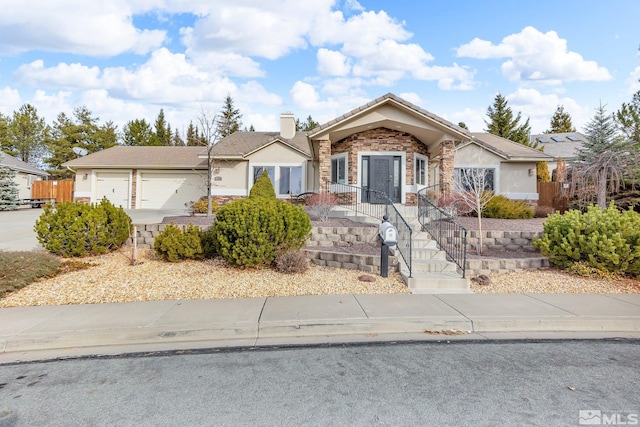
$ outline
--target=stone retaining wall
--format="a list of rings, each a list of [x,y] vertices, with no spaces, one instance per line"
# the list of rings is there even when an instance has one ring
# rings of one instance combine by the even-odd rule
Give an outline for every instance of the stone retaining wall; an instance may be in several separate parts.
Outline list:
[[[466,264],[466,277],[472,277],[481,274],[489,275],[492,273],[503,273],[520,271],[525,270],[533,270],[541,268],[549,268],[551,264],[548,258],[544,257],[525,257],[521,258],[500,259],[494,258],[481,258],[467,259]]]
[[[376,243],[378,230],[377,227],[336,227],[314,226],[312,229],[312,236],[307,242],[307,246],[331,247],[334,246],[349,246],[356,243]]]
[[[329,248],[320,250],[305,248],[308,258],[316,265],[355,270],[378,274],[380,273],[380,264],[381,262],[380,255],[363,255],[340,252],[332,252]],[[399,271],[399,265],[398,261],[395,257],[389,256],[389,271]]]
[[[533,247],[532,242],[534,238],[542,236],[542,232],[498,231],[483,231],[483,249],[503,251],[507,250],[509,251],[538,252],[537,248]],[[479,239],[480,233],[476,230],[469,230],[467,236],[467,243],[470,248],[476,248],[479,244]]]

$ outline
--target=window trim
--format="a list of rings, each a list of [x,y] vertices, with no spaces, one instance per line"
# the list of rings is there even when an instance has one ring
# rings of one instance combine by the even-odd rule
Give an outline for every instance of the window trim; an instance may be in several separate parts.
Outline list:
[[[333,182],[333,160],[337,160],[339,165],[340,160],[344,159],[344,171],[345,173],[344,182],[339,182],[339,173],[336,174],[336,183],[344,184],[348,184],[349,178],[349,165],[348,152],[335,154],[331,156],[331,172],[330,170],[331,177],[330,177]]]
[[[277,198],[286,198],[290,197],[290,193],[282,194],[280,192],[281,167],[295,168],[297,167],[301,168],[301,193],[305,192],[307,187],[307,179],[306,162],[298,163],[269,163],[261,162],[251,163],[250,161],[249,167],[248,192],[255,183],[254,176],[254,168],[265,167],[274,167],[274,179],[273,186]]]
[[[424,155],[418,153],[414,153],[414,184],[419,188],[428,186],[429,178],[429,169],[428,171],[429,166],[428,157]],[[424,161],[424,183],[418,183],[418,165],[419,161]]]
[[[497,165],[489,165],[485,166],[479,165],[455,165],[454,168],[454,181],[456,178],[456,171],[464,169],[478,169],[493,170],[493,187],[492,192],[499,195],[499,169]]]

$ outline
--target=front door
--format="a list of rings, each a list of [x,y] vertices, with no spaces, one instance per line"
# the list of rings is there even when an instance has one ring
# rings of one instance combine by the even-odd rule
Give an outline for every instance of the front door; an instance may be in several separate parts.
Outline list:
[[[384,194],[394,203],[399,203],[401,200],[401,178],[401,156],[379,156],[364,156],[362,159],[362,181],[364,190],[363,201],[371,203],[386,203],[385,199],[380,193]]]

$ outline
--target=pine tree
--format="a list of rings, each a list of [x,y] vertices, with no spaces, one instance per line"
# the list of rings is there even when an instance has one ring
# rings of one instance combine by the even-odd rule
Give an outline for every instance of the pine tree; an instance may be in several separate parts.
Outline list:
[[[18,186],[14,179],[16,175],[15,171],[4,165],[0,165],[0,211],[17,210],[20,205],[19,199]],[[3,156],[0,152],[0,160]]]
[[[216,123],[216,134],[223,138],[239,130],[242,125],[241,119],[242,115],[235,107],[232,99],[230,95],[227,95],[224,101],[222,110],[219,114]]]
[[[300,120],[296,118],[296,130],[303,132],[307,132],[319,126],[319,123],[313,120],[313,119],[310,114],[304,123],[300,122]]]
[[[487,114],[490,120],[485,122],[488,132],[532,148],[537,148],[538,144],[537,141],[531,142],[529,139],[530,130],[529,119],[528,117],[524,123],[520,124],[521,116],[520,111],[515,118],[513,112],[508,105],[508,101],[501,94],[497,94],[493,105],[488,107]]]
[[[165,115],[163,109],[161,109],[154,124],[154,131],[150,141],[150,145],[162,146],[166,146],[171,145],[171,139],[172,133],[170,127],[165,118]]]
[[[153,133],[151,126],[145,119],[135,119],[126,123],[123,130],[123,144],[129,146],[146,146],[151,144],[151,140]]]
[[[199,142],[198,127],[194,126],[192,122],[190,122],[186,133],[186,145],[189,146],[198,146],[202,145],[200,141]]]
[[[576,157],[579,161],[588,162],[602,153],[616,147],[619,140],[619,136],[613,116],[606,113],[606,105],[600,104],[594,116],[587,125],[585,129],[585,133],[586,139],[576,151]]]
[[[625,135],[629,139],[635,143],[640,143],[640,90],[634,94],[631,103],[623,103],[620,109],[616,114],[616,119],[621,130]]]
[[[39,117],[36,108],[29,104],[25,104],[20,107],[18,111],[14,111],[12,116],[8,123],[8,148],[8,152],[23,161],[33,165],[40,166],[46,151],[46,145],[49,137],[50,129],[43,118]]]
[[[565,111],[563,106],[559,105],[551,119],[550,124],[550,129],[544,133],[555,133],[576,132],[576,130],[572,123],[571,115]]]

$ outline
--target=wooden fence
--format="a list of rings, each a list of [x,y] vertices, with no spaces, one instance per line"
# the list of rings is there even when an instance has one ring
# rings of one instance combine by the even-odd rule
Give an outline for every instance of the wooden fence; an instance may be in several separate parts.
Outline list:
[[[61,203],[71,201],[73,201],[73,196],[74,180],[38,180],[33,182],[32,187],[32,193],[31,197],[34,199],[49,198],[55,198],[57,203]]]
[[[563,188],[564,183],[556,182],[546,182],[548,183],[539,182],[537,183],[538,199],[538,206],[553,207],[557,212],[563,213],[568,210],[568,205],[569,199],[567,190]]]

